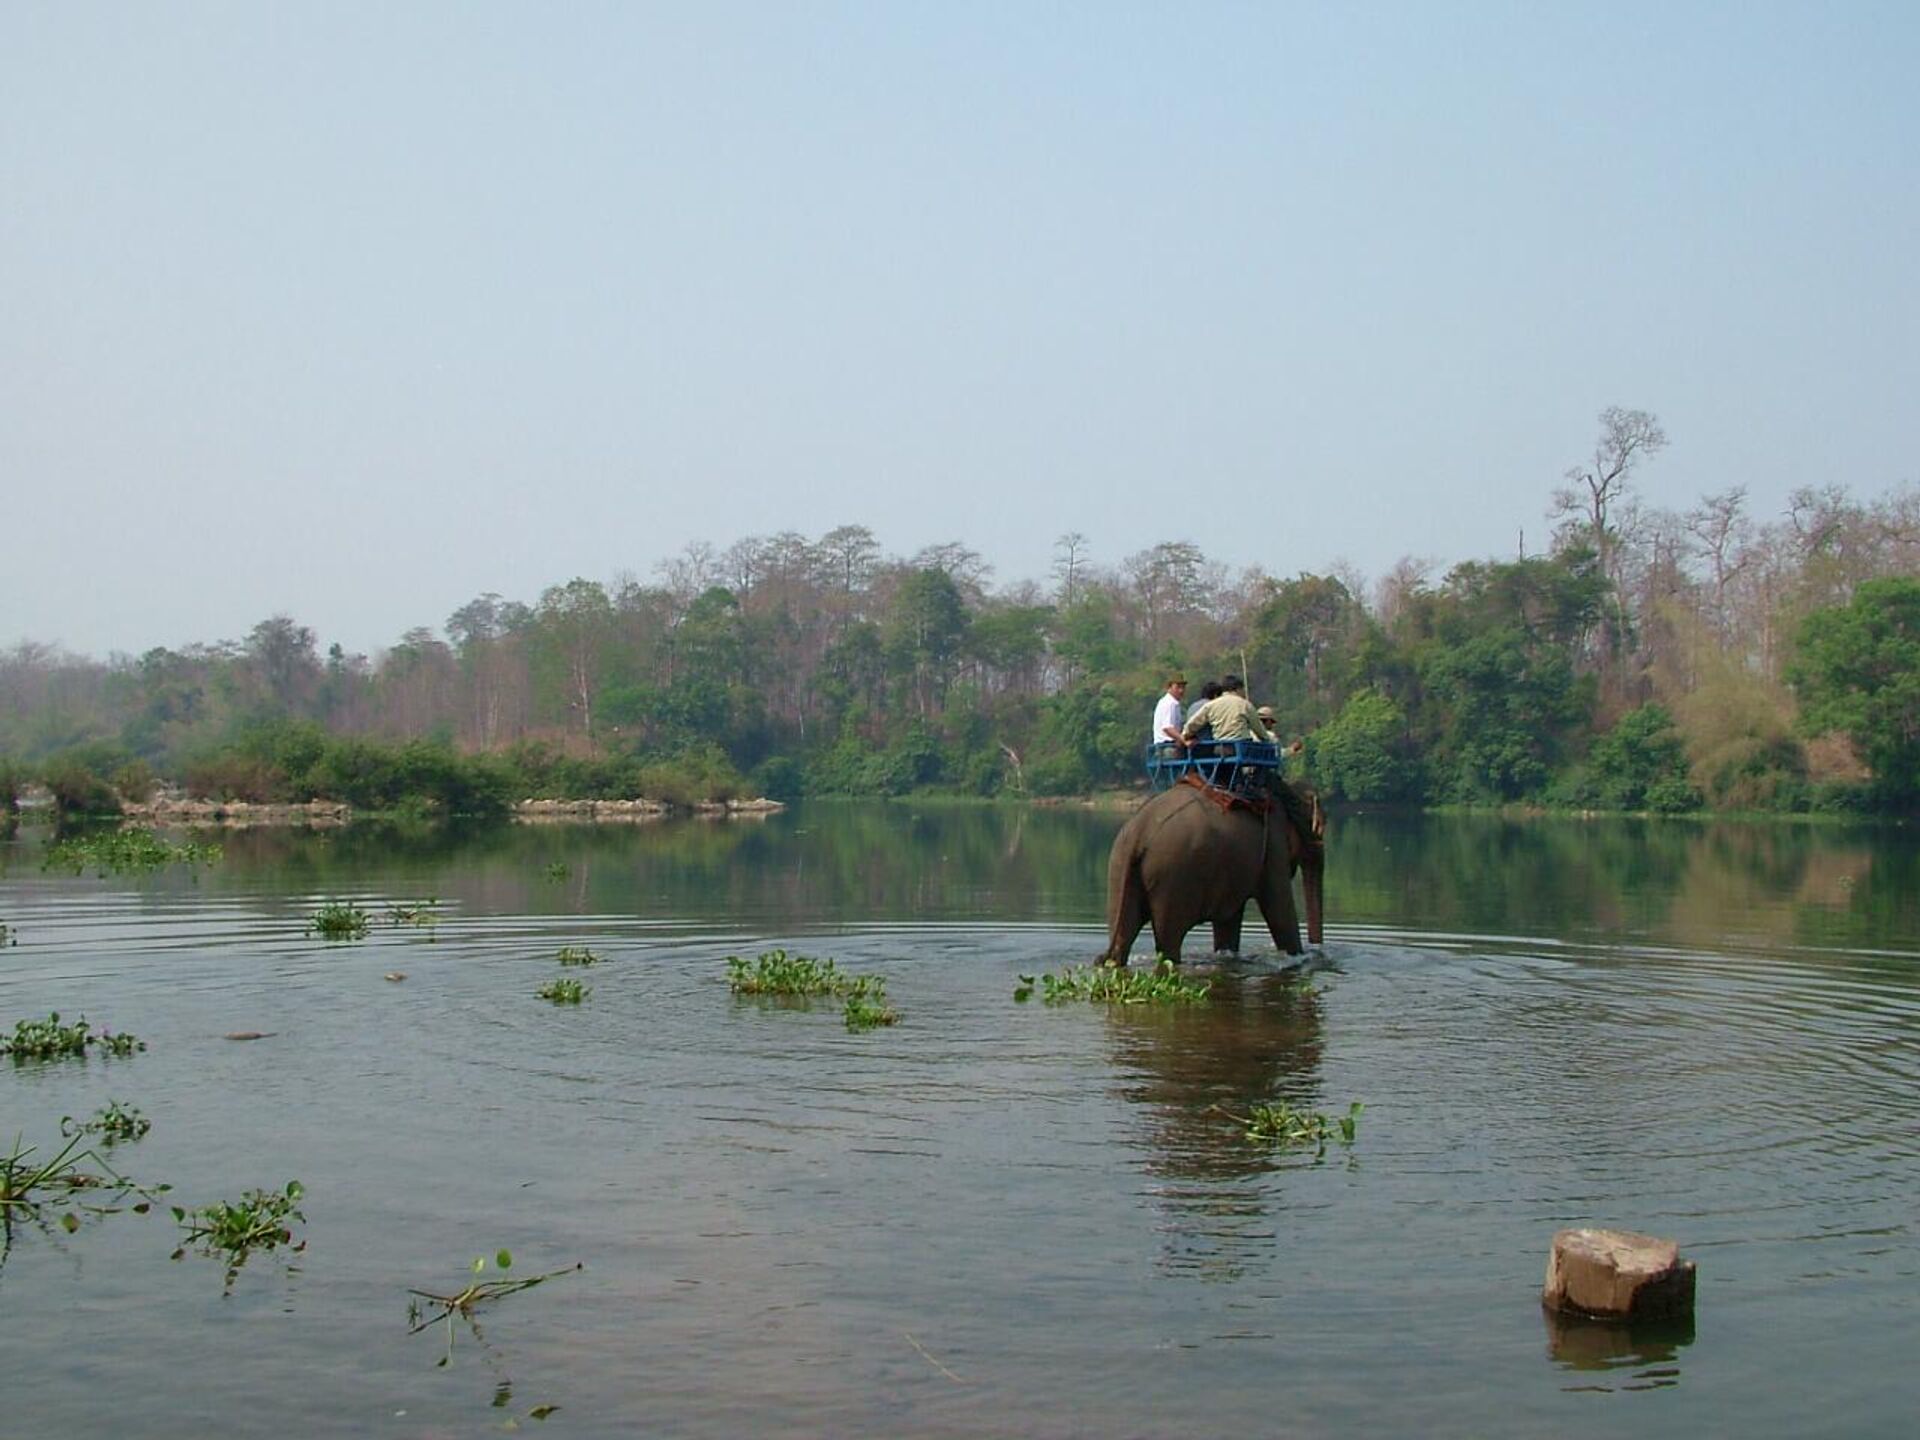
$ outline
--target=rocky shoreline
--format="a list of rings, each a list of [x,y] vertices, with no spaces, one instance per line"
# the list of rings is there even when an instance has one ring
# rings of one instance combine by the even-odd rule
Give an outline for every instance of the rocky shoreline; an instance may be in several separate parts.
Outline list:
[[[327,828],[345,825],[355,818],[351,807],[341,802],[323,801],[278,804],[163,796],[143,803],[125,803],[122,813],[125,820],[157,826],[247,828],[263,826],[303,826]],[[699,802],[685,808],[651,800],[578,800],[524,799],[511,807],[514,821],[530,823],[634,823],[687,814],[703,818],[761,818],[785,810],[785,803],[764,798]]]
[[[530,799],[519,802],[512,808],[515,821],[536,823],[557,822],[624,823],[650,821],[684,813],[704,818],[762,818],[786,809],[784,802],[761,797],[756,799],[697,802],[685,808],[647,799],[617,800],[574,800]]]

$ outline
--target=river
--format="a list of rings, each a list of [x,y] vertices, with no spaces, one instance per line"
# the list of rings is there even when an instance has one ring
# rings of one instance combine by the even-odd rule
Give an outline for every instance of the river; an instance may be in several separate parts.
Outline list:
[[[0,1275],[0,1434],[494,1436],[507,1427],[578,1436],[1906,1435],[1916,1410],[1920,1296],[1920,847],[1910,831],[1800,825],[1339,815],[1329,848],[1327,945],[1301,969],[1269,950],[1188,965],[1215,983],[1211,1004],[1190,1007],[1015,1004],[1018,978],[1097,955],[1113,813],[900,804],[802,806],[764,821],[233,834],[215,866],[102,876],[42,871],[39,832],[21,830],[0,873],[0,1031],[53,1010],[139,1034],[144,1054],[0,1064],[0,1137],[58,1150],[60,1119],[132,1101],[154,1128],[101,1155],[134,1179],[173,1187],[151,1211],[17,1223]],[[1700,1266],[1696,1323],[1640,1332],[1550,1324],[1537,1296],[1554,1230],[1589,1223],[1669,1235]],[[777,946],[885,977],[898,1025],[850,1034],[834,1005],[795,1008],[731,995],[724,960]],[[171,1214],[299,1179],[305,1250],[254,1254],[226,1287],[221,1261],[186,1252]],[[409,1289],[453,1293],[502,1247],[520,1276],[584,1267],[410,1336]],[[1272,1099],[1332,1116],[1364,1104],[1352,1147],[1278,1149],[1249,1142],[1234,1117]],[[329,943],[306,929],[327,900],[355,901],[374,921],[365,940]],[[534,998],[560,973],[591,987],[578,1007]],[[388,906],[434,898],[437,925],[389,924]],[[603,963],[560,971],[560,946],[591,947]]]

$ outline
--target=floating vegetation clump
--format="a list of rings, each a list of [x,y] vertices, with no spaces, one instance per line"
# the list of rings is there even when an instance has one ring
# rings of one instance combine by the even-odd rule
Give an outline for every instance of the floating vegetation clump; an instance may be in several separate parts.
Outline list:
[[[857,975],[839,970],[834,960],[791,954],[782,949],[763,952],[751,963],[738,956],[727,957],[729,987],[737,994],[797,998],[829,996],[843,1000],[845,1024],[850,1031],[860,1031],[897,1023],[898,1015],[886,1002],[885,981],[882,977]]]
[[[789,955],[783,948],[761,953],[751,964],[740,956],[727,956],[728,982],[734,993],[801,997],[821,995],[846,995],[859,979],[839,971],[831,958],[822,960],[802,955]]]
[[[885,980],[878,977],[862,976],[857,979],[853,989],[846,993],[844,1004],[844,1023],[849,1032],[858,1032],[897,1023],[899,1015],[886,1003]]]
[[[389,902],[386,913],[389,923],[395,927],[406,926],[429,929],[438,924],[439,918],[437,897],[424,900],[407,902]]]
[[[567,946],[561,948],[557,953],[556,959],[560,965],[570,967],[592,966],[601,962],[601,957],[587,947]]]
[[[174,844],[147,830],[129,829],[74,836],[58,841],[46,850],[42,870],[64,869],[77,875],[91,866],[100,877],[116,873],[149,871],[177,863],[194,867],[214,865],[223,855],[220,845],[193,843]]]
[[[1038,987],[1045,1005],[1084,1001],[1129,1005],[1157,1003],[1203,1004],[1210,998],[1211,981],[1183,977],[1171,961],[1161,957],[1149,972],[1099,965],[1066,968],[1061,974],[1021,975],[1013,999],[1025,1003]]]
[[[334,901],[323,905],[310,920],[309,931],[329,940],[355,940],[365,938],[370,928],[370,919],[367,912],[350,902]]]
[[[229,1288],[247,1259],[256,1251],[271,1251],[288,1244],[297,1253],[304,1250],[305,1242],[294,1245],[290,1221],[305,1222],[305,1216],[297,1207],[305,1189],[297,1179],[280,1191],[251,1190],[233,1202],[220,1202],[193,1210],[173,1207],[171,1212],[186,1234],[171,1258],[179,1259],[190,1247],[205,1255],[223,1255],[227,1261],[226,1284]]]
[[[91,1134],[100,1136],[103,1144],[110,1146],[122,1142],[138,1141],[151,1129],[152,1122],[135,1106],[117,1101],[111,1101],[89,1120],[82,1122],[70,1116],[62,1118],[61,1132],[64,1137]]]
[[[45,1209],[60,1208],[60,1226],[70,1234],[82,1224],[77,1210],[96,1215],[117,1214],[123,1207],[144,1215],[150,1208],[150,1196],[166,1190],[167,1186],[142,1187],[113,1170],[92,1148],[82,1148],[83,1134],[73,1134],[65,1146],[46,1161],[35,1161],[36,1147],[22,1144],[17,1136],[11,1151],[0,1155],[0,1234],[10,1244],[16,1219],[42,1220]],[[119,1203],[131,1192],[142,1198],[128,1207]]]
[[[126,1032],[92,1031],[84,1016],[72,1023],[63,1023],[58,1013],[53,1011],[46,1020],[17,1021],[12,1040],[0,1040],[0,1055],[9,1056],[17,1063],[66,1057],[84,1057],[91,1047],[114,1057],[125,1057],[147,1048],[144,1042]]]
[[[536,993],[537,997],[558,1004],[579,1004],[592,992],[578,980],[562,978],[553,980],[542,986]]]
[[[1247,1138],[1251,1141],[1285,1147],[1314,1146],[1317,1155],[1323,1155],[1330,1140],[1350,1149],[1356,1137],[1358,1120],[1364,1108],[1361,1102],[1353,1102],[1345,1116],[1330,1117],[1320,1112],[1298,1109],[1283,1100],[1271,1103],[1254,1106],[1248,1116],[1239,1116],[1223,1110],[1223,1114],[1245,1126]]]
[[[534,1276],[474,1280],[455,1293],[445,1294],[409,1288],[409,1334],[415,1334],[443,1320],[446,1324],[447,1350],[436,1365],[445,1366],[451,1362],[454,1336],[453,1320],[457,1316],[467,1322],[478,1338],[473,1312],[477,1306],[532,1288],[558,1276],[576,1272],[583,1268],[580,1262],[568,1267]],[[513,1264],[510,1251],[502,1249],[492,1258],[491,1265],[504,1274]],[[471,1269],[476,1276],[486,1273],[490,1262],[484,1255],[473,1262]],[[535,1407],[534,1418],[546,1419],[558,1406]],[[434,1308],[430,1314],[424,1311],[423,1302]]]
[[[570,868],[566,862],[556,861],[548,864],[543,871],[544,877],[548,882],[556,883],[565,881],[570,875]]]

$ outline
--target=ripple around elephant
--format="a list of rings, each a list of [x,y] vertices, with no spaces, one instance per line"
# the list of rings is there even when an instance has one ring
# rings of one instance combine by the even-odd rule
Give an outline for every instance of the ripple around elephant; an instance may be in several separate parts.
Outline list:
[[[1212,923],[1214,950],[1238,951],[1246,902],[1256,902],[1277,948],[1290,955],[1304,953],[1290,876],[1300,870],[1307,913],[1307,939],[1316,946],[1323,942],[1324,820],[1316,800],[1277,783],[1271,807],[1225,802],[1223,792],[1195,783],[1178,784],[1154,796],[1127,821],[1115,840],[1109,860],[1106,963],[1123,966],[1141,929],[1151,923],[1157,953],[1177,962],[1185,935],[1202,921]]]

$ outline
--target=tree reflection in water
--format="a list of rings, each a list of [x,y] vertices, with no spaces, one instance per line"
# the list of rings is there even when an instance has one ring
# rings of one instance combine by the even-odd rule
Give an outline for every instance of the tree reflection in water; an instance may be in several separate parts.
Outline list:
[[[1163,1218],[1162,1267],[1211,1279],[1234,1279],[1275,1244],[1270,1208],[1280,1196],[1269,1176],[1293,1165],[1316,1163],[1311,1152],[1286,1151],[1248,1141],[1242,1117],[1257,1105],[1282,1098],[1297,1107],[1323,1108],[1320,1075],[1323,1047],[1321,998],[1302,966],[1277,973],[1225,966],[1218,973],[1207,1005],[1114,1007],[1108,1022],[1122,1096],[1140,1107],[1150,1194]]]

